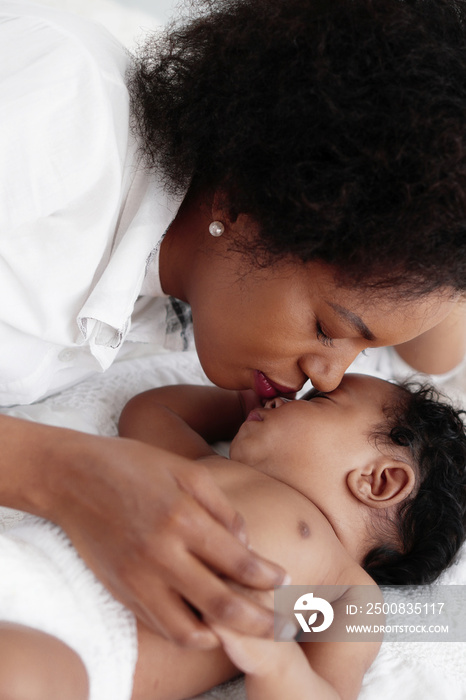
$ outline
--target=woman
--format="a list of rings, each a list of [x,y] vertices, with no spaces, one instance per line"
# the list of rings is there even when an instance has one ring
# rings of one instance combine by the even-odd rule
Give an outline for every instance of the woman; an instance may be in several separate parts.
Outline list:
[[[253,389],[262,399],[297,391],[309,377],[316,388],[330,392],[357,355],[369,346],[396,345],[401,356],[419,370],[441,374],[459,363],[464,351],[464,316],[460,297],[466,281],[466,182],[464,3],[446,2],[264,0],[206,2],[197,19],[173,28],[164,40],[149,39],[128,76],[135,138],[128,136],[129,100],[124,77],[129,61],[124,51],[96,27],[20,0],[2,0],[2,172],[2,250],[1,385],[3,406],[32,402],[109,366],[132,342],[171,343],[160,338],[166,295],[190,304],[198,356],[210,380],[226,388]],[[224,578],[264,590],[284,581],[285,572],[249,550],[241,519],[198,465],[135,441],[107,439],[1,417],[0,503],[41,515],[61,525],[101,580],[149,626],[182,644],[205,649],[218,641],[192,608],[240,631],[269,637],[273,628],[272,614],[229,588]],[[185,332],[181,304],[172,305]]]

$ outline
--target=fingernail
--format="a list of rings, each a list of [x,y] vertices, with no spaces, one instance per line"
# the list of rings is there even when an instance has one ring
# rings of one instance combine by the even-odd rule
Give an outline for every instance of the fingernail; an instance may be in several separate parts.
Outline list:
[[[237,513],[234,520],[233,525],[233,529],[232,527],[234,533],[243,544],[248,545],[248,538],[245,526],[245,522],[241,515]]]
[[[248,545],[248,539],[246,531],[243,529],[241,529],[237,534],[238,539],[245,545]]]
[[[291,641],[295,638],[297,631],[297,627],[290,621],[286,621],[281,629],[278,630],[277,638],[281,641]]]
[[[214,633],[210,632],[200,631],[193,631],[190,636],[190,642],[189,646],[196,649],[203,650],[211,650],[219,646],[219,641],[217,637]]]
[[[290,585],[292,581],[291,577],[287,572],[284,577],[281,585],[286,586],[286,585]]]

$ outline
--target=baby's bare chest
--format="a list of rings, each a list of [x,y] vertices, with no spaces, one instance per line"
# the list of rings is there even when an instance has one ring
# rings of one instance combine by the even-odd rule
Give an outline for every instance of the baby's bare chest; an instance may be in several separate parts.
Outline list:
[[[232,504],[244,518],[251,547],[265,557],[281,565],[291,577],[293,583],[302,585],[327,583],[338,574],[341,558],[344,554],[341,544],[327,520],[319,510],[305,497],[294,489],[268,476],[249,469],[239,469],[233,468],[230,473],[226,470],[214,470],[213,476]]]

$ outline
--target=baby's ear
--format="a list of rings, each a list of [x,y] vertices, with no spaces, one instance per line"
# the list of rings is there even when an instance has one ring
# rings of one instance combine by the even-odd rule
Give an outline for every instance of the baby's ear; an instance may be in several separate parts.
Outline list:
[[[375,508],[388,508],[401,502],[409,496],[415,486],[415,476],[412,467],[406,463],[381,454],[370,463],[352,470],[347,477],[347,485],[353,496],[366,505]]]

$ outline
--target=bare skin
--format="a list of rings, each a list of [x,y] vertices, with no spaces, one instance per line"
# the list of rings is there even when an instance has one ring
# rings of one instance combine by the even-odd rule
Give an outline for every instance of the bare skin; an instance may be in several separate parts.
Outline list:
[[[255,387],[253,372],[259,370],[275,383],[295,391],[309,378],[318,390],[330,391],[337,387],[345,371],[357,356],[367,348],[402,344],[404,360],[415,361],[418,351],[410,351],[410,342],[421,337],[417,345],[434,343],[432,354],[440,351],[439,337],[444,333],[442,324],[449,324],[449,334],[443,338],[446,359],[442,364],[443,371],[451,370],[463,355],[466,343],[464,331],[464,308],[450,289],[415,300],[392,299],[383,294],[378,298],[356,289],[338,287],[333,268],[319,263],[302,264],[286,259],[270,267],[260,268],[246,262],[242,253],[230,250],[236,238],[255,235],[255,224],[249,217],[241,215],[233,222],[222,209],[204,207],[196,200],[186,200],[163,242],[161,250],[161,280],[164,291],[190,303],[193,315],[196,346],[203,368],[213,382],[226,388],[246,389]],[[220,239],[206,234],[211,219],[222,219],[226,230]],[[419,370],[428,371],[430,352],[427,348]],[[440,361],[432,358],[432,367],[438,370]],[[453,327],[458,330],[452,340]]]
[[[241,413],[234,393],[203,387],[169,387],[147,392],[133,399],[123,413],[119,427],[123,435],[158,444],[203,462],[220,488],[245,517],[253,547],[291,572],[292,582],[307,585],[372,585],[377,597],[377,587],[360,565],[373,536],[372,512],[390,509],[408,496],[414,486],[414,472],[403,456],[379,451],[367,438],[370,426],[385,418],[381,408],[397,390],[392,386],[375,378],[348,375],[338,390],[325,397],[287,403],[278,398],[253,409],[231,445],[230,461],[217,456],[203,438],[225,437],[226,418],[229,414],[232,427]],[[204,653],[179,649],[139,627],[139,657],[132,700],[178,700],[193,696],[236,674],[238,670],[245,671],[248,700],[283,700],[284,696],[302,700],[317,696],[320,700],[357,699],[364,674],[378,652],[379,642],[286,644],[250,637],[214,624],[227,656],[216,650]]]
[[[86,670],[79,656],[71,649],[53,636],[24,626],[2,622],[0,626],[0,664],[1,696],[2,700],[81,700],[88,697],[88,680]]]
[[[373,518],[404,500],[414,487],[414,473],[402,447],[397,451],[380,449],[368,438],[372,427],[384,419],[383,407],[394,398],[397,388],[376,378],[347,375],[338,389],[327,396],[316,396],[310,401],[288,401],[278,398],[254,406],[232,442],[230,461],[216,455],[205,439],[230,438],[242,418],[244,399],[236,393],[209,387],[178,386],[156,389],[134,398],[124,410],[119,424],[122,435],[166,449],[200,462],[230,503],[244,516],[251,538],[251,545],[265,556],[279,562],[291,574],[293,583],[309,586],[340,586],[344,593],[326,589],[335,610],[354,600],[352,586],[363,585],[365,598],[380,599],[379,589],[359,565],[370,547],[380,544],[378,530],[373,528]],[[226,627],[206,617],[223,646],[209,651],[183,649],[138,623],[138,658],[131,700],[180,700],[191,697],[244,671],[248,700],[283,700],[284,696],[299,700],[356,700],[364,675],[379,650],[380,640],[349,643],[326,640],[320,643],[279,643],[262,636],[245,636],[239,628],[240,605],[229,605]],[[43,677],[54,673],[55,661],[43,662]],[[34,659],[26,658],[20,674],[27,677],[30,664],[35,671]],[[261,603],[271,606],[273,599],[271,592],[260,594]],[[77,686],[81,694],[71,695],[69,700],[86,700],[85,688]],[[176,542],[170,541],[170,554],[176,561],[179,555]],[[76,657],[74,673],[79,676],[80,662]],[[216,598],[212,605],[223,606],[222,598]],[[189,587],[196,588],[197,579],[188,580]],[[258,594],[249,588],[248,595],[256,598]],[[69,650],[62,644],[64,659]]]
[[[421,334],[410,341],[395,347],[398,353],[411,367],[428,374],[443,374],[455,367],[462,361],[466,350],[466,303],[463,298],[459,298],[452,311],[446,318],[433,328]]]
[[[242,521],[205,469],[181,456],[168,455],[159,448],[95,437],[0,416],[1,451],[0,458],[0,503],[57,521],[70,536],[83,558],[118,599],[131,608],[145,625],[184,645],[200,648],[218,646],[218,638],[192,614],[186,600],[218,623],[228,625],[226,611],[231,603],[242,608],[238,618],[241,631],[262,635],[272,628],[272,615],[264,607],[221,584],[222,605],[213,610],[209,602],[220,594],[217,573],[262,591],[282,582],[285,573],[281,567],[268,563],[246,548],[247,533]],[[193,309],[194,330],[201,363],[213,382],[228,389],[255,389],[263,399],[296,391],[309,377],[317,388],[328,391],[337,387],[350,363],[366,347],[403,344],[404,359],[423,358],[421,369],[428,370],[431,356],[441,356],[442,322],[451,325],[442,345],[450,349],[452,333],[458,340],[458,356],[463,353],[462,314],[450,289],[402,305],[382,299],[368,299],[357,290],[346,290],[336,286],[332,269],[316,263],[301,265],[289,261],[259,270],[231,248],[236,235],[254,232],[254,222],[242,215],[232,222],[215,202],[188,197],[162,242],[160,272],[164,291],[189,302]],[[208,234],[210,220],[222,218],[226,231],[220,239]],[[175,540],[182,555],[175,566],[163,543]],[[198,583],[196,600],[185,585],[186,578],[193,578],[196,570]],[[215,533],[216,547],[205,552],[204,533]],[[152,469],[153,462],[161,466],[154,475]],[[449,353],[444,369],[454,360]],[[427,343],[435,351],[419,349]]]
[[[128,604],[146,624],[181,644],[207,648],[219,645],[216,636],[194,616],[184,601],[184,597],[212,616],[225,621],[229,603],[237,602],[240,625],[251,626],[260,634],[270,634],[273,623],[272,613],[249,599],[240,600],[240,596],[211,573],[211,586],[199,585],[194,599],[186,584],[186,571],[191,571],[195,560],[200,583],[212,565],[213,552],[225,552],[215,557],[215,563],[225,576],[245,585],[267,589],[283,580],[283,571],[279,566],[269,564],[246,547],[244,522],[203,468],[184,458],[153,446],[111,438],[96,438],[73,431],[24,422],[28,437],[22,441],[18,438],[18,467],[14,478],[29,486],[27,496],[18,505],[14,480],[3,484],[4,504],[17,506],[60,523],[70,535],[79,551],[117,598]],[[51,509],[49,497],[56,492],[55,473],[46,467],[64,455],[68,458],[66,483],[59,482],[61,499]],[[47,488],[45,492],[36,487],[38,454],[33,461],[27,455],[35,439],[46,449],[42,466]],[[127,531],[124,517],[108,520],[109,498],[119,514],[136,513],[141,531],[136,535]],[[150,578],[155,579],[151,590],[160,612],[155,616],[145,601],[143,586]],[[95,469],[99,487],[89,494],[86,467]],[[78,525],[74,519],[74,508],[91,507],[84,524]],[[4,418],[11,437],[23,421]],[[170,542],[178,551],[177,561],[165,551],[164,542]],[[104,486],[113,480],[121,485],[121,491],[107,493]],[[115,572],[107,570],[109,557],[115,561]],[[224,603],[216,610],[211,609],[214,598]],[[90,553],[86,548],[88,538],[95,541]],[[122,586],[122,580],[129,587],[130,596]],[[166,572],[168,558],[170,562],[170,575]],[[154,472],[153,464],[159,464],[160,468]],[[139,467],[134,474],[134,463]],[[132,482],[134,493],[129,489]]]

